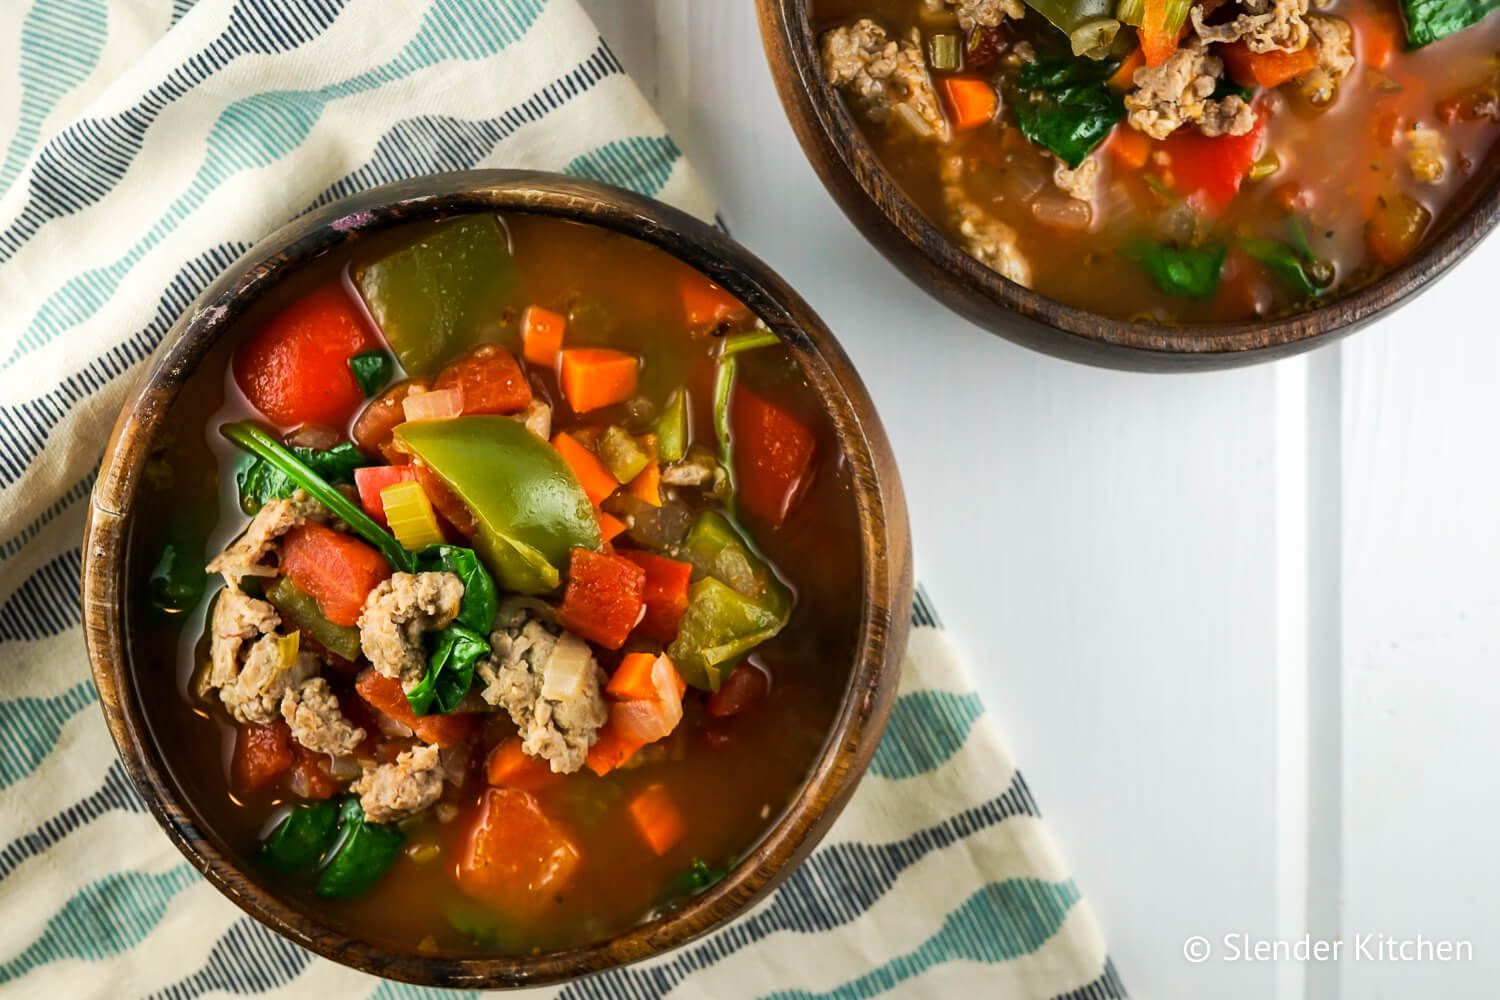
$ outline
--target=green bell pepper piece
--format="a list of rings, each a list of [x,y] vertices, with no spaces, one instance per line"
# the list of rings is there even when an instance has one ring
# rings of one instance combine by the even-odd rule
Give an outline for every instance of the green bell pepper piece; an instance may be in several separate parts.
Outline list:
[[[650,464],[651,458],[644,448],[623,427],[612,425],[599,434],[595,449],[599,457],[617,481],[623,484],[630,482]]]
[[[434,374],[442,364],[481,341],[485,333],[493,331],[507,308],[516,304],[516,269],[506,234],[495,216],[476,215],[449,221],[418,242],[356,271],[356,284],[390,347],[409,375],[422,376]]]
[[[326,898],[353,898],[366,892],[396,860],[405,837],[392,827],[368,823],[357,797],[346,798],[339,810],[339,829],[333,845],[327,851],[315,889],[318,896]]]
[[[267,867],[287,873],[306,872],[315,869],[323,855],[333,841],[339,818],[339,810],[331,801],[297,804],[273,830],[263,843],[259,855],[260,862]]]
[[[276,609],[285,621],[329,650],[351,663],[359,657],[361,649],[359,630],[355,627],[335,625],[324,616],[315,598],[305,593],[285,576],[279,578],[266,592],[265,597]]]
[[[688,607],[681,621],[678,635],[668,649],[668,655],[686,682],[699,689],[717,691],[723,676],[734,662],[756,646],[777,634],[787,621],[787,615],[747,598],[729,586],[712,577],[703,577],[690,587]]]
[[[665,463],[681,461],[686,455],[688,443],[687,395],[685,389],[678,387],[670,392],[656,425],[657,447],[659,459]]]
[[[602,543],[591,505],[575,475],[556,451],[516,421],[503,416],[475,415],[442,420],[410,422],[397,426],[394,436],[403,448],[420,458],[472,511],[480,525],[475,548],[504,590],[516,593],[545,593],[557,588],[573,547],[598,550]]]
[[[730,520],[720,512],[709,510],[699,515],[682,543],[681,554],[700,573],[717,579],[752,601],[762,605],[778,616],[784,616],[790,611],[791,595],[766,562],[760,558]]]

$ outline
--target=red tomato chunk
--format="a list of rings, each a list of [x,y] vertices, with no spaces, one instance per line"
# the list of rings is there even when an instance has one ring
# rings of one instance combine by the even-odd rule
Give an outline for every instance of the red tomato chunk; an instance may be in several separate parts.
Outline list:
[[[306,295],[270,321],[237,352],[233,365],[236,381],[252,405],[276,425],[290,427],[305,423],[337,426],[346,422],[364,397],[348,363],[350,357],[380,345],[359,306],[337,285]]]
[[[644,608],[645,571],[632,561],[617,554],[603,554],[576,547],[572,552],[570,573],[563,600],[558,612],[558,620],[568,630],[605,648],[619,649],[641,618]]]
[[[270,786],[290,770],[295,760],[290,730],[286,723],[279,719],[268,725],[244,724],[238,728],[231,764],[232,780],[235,788],[242,793],[259,791]]]
[[[671,643],[677,636],[680,621],[687,608],[692,569],[691,564],[640,551],[625,551],[618,554],[639,566],[646,575],[643,595],[645,613],[635,630],[640,636],[666,644]]]
[[[282,570],[298,588],[316,599],[325,617],[336,625],[351,626],[357,623],[367,596],[374,587],[391,575],[391,569],[379,552],[363,541],[320,524],[310,522],[288,532],[283,546]]]
[[[459,886],[469,896],[508,913],[531,913],[545,906],[569,884],[581,860],[581,851],[568,833],[545,814],[537,800],[528,792],[509,788],[487,790],[483,795],[479,813],[455,872]]]
[[[496,345],[483,345],[451,364],[440,372],[433,384],[434,391],[458,386],[462,390],[464,414],[512,414],[524,410],[532,400],[532,392],[516,359],[506,350]]]
[[[784,521],[811,467],[815,444],[813,433],[783,409],[742,386],[737,386],[731,416],[739,499],[746,510],[778,528]]]

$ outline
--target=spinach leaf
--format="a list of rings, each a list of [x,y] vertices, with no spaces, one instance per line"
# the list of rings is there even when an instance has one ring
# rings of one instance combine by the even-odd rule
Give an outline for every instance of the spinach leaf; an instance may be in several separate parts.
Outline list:
[[[1160,289],[1167,294],[1186,298],[1209,299],[1216,293],[1227,249],[1223,244],[1209,244],[1198,247],[1170,247],[1144,241],[1133,248],[1130,255],[1146,269]]]
[[[417,572],[450,572],[459,577],[464,586],[464,593],[456,622],[482,635],[487,634],[493,627],[498,601],[496,588],[492,578],[472,549],[446,544],[439,544],[426,547],[416,555]]]
[[[344,800],[339,811],[339,827],[333,843],[326,853],[315,889],[318,896],[325,898],[352,898],[366,892],[396,860],[405,837],[394,827],[369,823],[356,796]]]
[[[194,607],[203,594],[206,581],[202,548],[179,537],[169,537],[164,543],[159,558],[148,579],[147,596],[149,606],[157,613],[168,617],[180,614]]]
[[[317,866],[324,853],[333,842],[340,811],[331,801],[297,804],[273,830],[263,843],[258,856],[263,865],[284,872],[311,871]]]
[[[248,514],[253,514],[271,499],[290,497],[299,484],[284,471],[261,457],[253,455],[245,458],[238,467],[236,475],[242,509]],[[354,469],[372,464],[370,460],[350,442],[345,441],[331,449],[323,450],[301,447],[293,447],[286,449],[325,481],[332,484],[352,484]]]
[[[1248,103],[1254,96],[1254,89],[1236,83],[1227,76],[1221,76],[1217,81],[1211,96],[1211,100],[1221,100],[1230,96],[1237,96]]]
[[[348,363],[365,397],[373,397],[390,381],[394,373],[394,363],[390,355],[382,349],[375,349],[349,357]]]
[[[1324,276],[1316,261],[1305,258],[1290,247],[1274,240],[1246,238],[1240,241],[1241,248],[1253,259],[1258,261],[1300,295],[1310,297],[1318,295],[1327,283],[1319,284],[1319,278]]]
[[[491,648],[485,635],[456,622],[437,633],[425,674],[417,686],[407,693],[408,700],[415,714],[424,715],[434,711],[444,713],[452,711],[468,692],[471,686],[477,662],[490,654]]]
[[[1401,0],[1405,20],[1408,49],[1416,49],[1477,23],[1500,8],[1500,0]]]
[[[1105,84],[1113,64],[1075,60],[1038,60],[1023,67],[1011,95],[1019,128],[1028,139],[1048,149],[1073,168],[1078,167],[1093,149],[1100,144],[1123,115],[1123,100]]]

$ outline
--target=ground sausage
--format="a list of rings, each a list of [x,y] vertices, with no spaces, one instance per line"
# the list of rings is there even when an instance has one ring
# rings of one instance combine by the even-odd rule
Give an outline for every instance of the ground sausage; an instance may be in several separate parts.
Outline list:
[[[1298,80],[1298,87],[1303,96],[1315,106],[1324,106],[1332,102],[1339,84],[1355,65],[1353,50],[1353,31],[1348,22],[1336,17],[1315,15],[1308,18],[1308,23],[1316,39],[1317,63],[1314,68]]]
[[[310,520],[325,521],[327,513],[320,503],[298,488],[290,498],[273,498],[261,507],[240,537],[210,562],[207,571],[221,573],[231,588],[238,588],[240,580],[246,576],[274,576],[276,571],[264,564],[282,535]]]
[[[967,162],[957,154],[945,157],[940,167],[943,199],[952,222],[958,231],[965,251],[980,262],[1020,285],[1028,286],[1031,279],[1030,264],[1019,248],[1019,239],[1016,230],[995,217],[972,201],[962,185]]]
[[[445,628],[456,617],[464,591],[462,582],[455,574],[443,572],[414,574],[398,572],[375,587],[367,597],[358,623],[362,651],[379,674],[401,681],[407,692],[419,682],[425,670],[426,656],[421,644],[424,632]]]
[[[1087,203],[1092,201],[1095,195],[1099,165],[1098,157],[1089,156],[1076,168],[1069,168],[1065,162],[1058,160],[1053,170],[1053,179],[1056,186],[1072,198]]]
[[[1205,135],[1214,136],[1222,134],[1241,135],[1251,131],[1255,123],[1255,113],[1247,102],[1235,94],[1216,101],[1211,97],[1223,68],[1221,59],[1209,54],[1204,43],[1195,41],[1184,45],[1159,66],[1138,68],[1132,78],[1136,89],[1124,98],[1130,126],[1156,139],[1164,139],[1182,125],[1197,122]]]
[[[280,705],[280,710],[290,729],[294,739],[308,750],[340,756],[352,753],[365,737],[365,731],[349,722],[341,712],[338,700],[324,678],[316,677],[287,688]]]
[[[433,805],[442,794],[443,781],[439,751],[436,746],[422,745],[401,753],[394,762],[380,765],[367,764],[360,778],[350,787],[350,791],[359,796],[361,806],[367,818],[373,823],[391,823],[416,814]]]
[[[207,682],[209,687],[219,690],[220,699],[233,718],[242,722],[266,724],[277,718],[282,697],[289,683],[296,684],[317,672],[317,660],[306,652],[296,653],[288,664],[284,637],[275,631],[281,623],[278,614],[268,602],[248,596],[236,588],[224,588],[217,598],[211,618],[210,664]]]
[[[1013,20],[1019,20],[1024,17],[1025,8],[1021,0],[946,0],[947,5],[954,8],[960,27],[967,31],[977,27],[996,27],[1007,17]]]
[[[823,65],[832,86],[845,88],[863,113],[872,123],[883,124],[895,117],[920,137],[947,141],[949,131],[926,67],[919,32],[913,29],[911,37],[899,42],[889,39],[885,30],[869,19],[862,19],[853,25],[832,29],[824,34],[821,45]]]
[[[1221,24],[1207,24],[1203,5],[1195,5],[1191,12],[1195,33],[1203,42],[1224,43],[1243,41],[1252,52],[1262,53],[1274,50],[1297,53],[1308,44],[1310,34],[1307,20],[1308,0],[1241,0],[1240,6],[1243,12]]]

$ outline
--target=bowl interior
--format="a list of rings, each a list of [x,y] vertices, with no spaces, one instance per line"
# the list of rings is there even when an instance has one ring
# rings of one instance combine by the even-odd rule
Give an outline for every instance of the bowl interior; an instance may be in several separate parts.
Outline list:
[[[813,166],[848,216],[888,258],[940,301],[996,333],[1039,350],[1088,363],[1153,370],[1178,370],[1247,364],[1296,353],[1324,340],[1349,333],[1421,290],[1467,254],[1500,220],[1500,142],[1471,175],[1412,258],[1374,281],[1304,312],[1269,320],[1166,326],[1118,319],[1083,310],[1017,285],[970,257],[926,218],[885,168],[822,69],[809,0],[758,0],[763,40],[783,104]]]
[[[760,263],[714,230],[661,205],[613,189],[548,175],[486,172],[437,178],[369,193],[292,224],[268,239],[220,279],[172,337],[117,426],[95,494],[85,565],[86,630],[105,713],[133,781],[184,854],[239,905],[277,931],[327,956],[381,975],[440,986],[508,986],[557,980],[643,958],[692,938],[731,916],[774,885],[830,825],[872,753],[893,693],[910,601],[910,576],[904,507],[883,431],[844,355],[805,305]],[[145,463],[161,443],[168,415],[226,363],[229,350],[220,335],[326,250],[403,224],[478,211],[555,216],[598,225],[657,246],[708,274],[747,303],[789,346],[817,396],[823,400],[848,471],[850,513],[859,523],[857,547],[863,597],[842,650],[850,662],[847,683],[815,764],[798,794],[725,880],[679,907],[605,940],[528,957],[426,955],[349,932],[323,913],[272,892],[226,844],[173,767],[150,706],[164,686],[143,676],[139,634],[133,634],[132,559]]]

